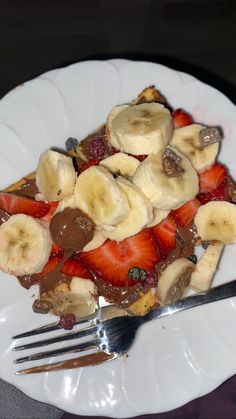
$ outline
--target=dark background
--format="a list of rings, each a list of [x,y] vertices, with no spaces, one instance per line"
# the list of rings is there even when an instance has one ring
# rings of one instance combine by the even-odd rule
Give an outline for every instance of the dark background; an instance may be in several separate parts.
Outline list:
[[[43,72],[75,62],[90,59],[125,58],[158,62],[189,73],[221,90],[236,103],[236,0],[83,0],[0,0],[0,97],[16,85],[37,76]],[[236,376],[209,395],[172,412],[161,415],[152,415],[151,418],[170,419],[223,418],[232,419],[236,418]],[[64,418],[71,419],[74,415],[65,415]]]
[[[158,62],[166,64],[173,68],[189,72],[204,81],[219,88],[236,102],[236,0],[83,0],[0,0],[0,67],[1,71],[0,88],[0,97],[16,85],[48,70],[86,59],[119,57]]]

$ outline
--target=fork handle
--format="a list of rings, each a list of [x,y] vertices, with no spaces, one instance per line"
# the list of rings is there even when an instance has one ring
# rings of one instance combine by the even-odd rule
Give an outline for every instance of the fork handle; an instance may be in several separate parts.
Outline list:
[[[199,306],[213,302],[229,298],[236,296],[236,280],[227,283],[213,288],[212,288],[206,292],[202,293],[201,292],[196,294],[177,301],[168,305],[154,309],[142,318],[144,323],[156,318],[159,318],[182,311]]]

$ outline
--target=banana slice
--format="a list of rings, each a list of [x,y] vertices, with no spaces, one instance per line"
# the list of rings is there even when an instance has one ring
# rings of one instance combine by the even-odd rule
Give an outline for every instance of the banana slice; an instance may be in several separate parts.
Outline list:
[[[157,291],[158,297],[161,303],[165,304],[176,301],[184,296],[188,290],[192,273],[194,271],[195,267],[194,263],[184,258],[180,258],[168,265],[161,275],[158,281]]]
[[[103,232],[99,230],[95,230],[94,233],[92,240],[88,243],[86,245],[83,249],[82,252],[87,252],[95,249],[101,246],[107,239],[108,238],[104,236]]]
[[[127,311],[135,315],[140,315],[142,316],[146,314],[153,308],[158,305],[158,303],[156,289],[152,288],[142,295],[137,300],[127,307]]]
[[[36,184],[40,192],[43,196],[45,201],[59,201],[69,195],[73,194],[75,181],[76,181],[76,173],[74,169],[71,156],[70,158],[58,152],[52,150],[48,150],[40,156],[38,164],[36,175]]]
[[[109,114],[107,118],[106,129],[107,136],[109,141],[113,147],[119,150],[120,149],[120,145],[119,141],[115,132],[113,132],[113,128],[112,125],[113,121],[119,113],[128,107],[128,105],[121,105],[114,107]]]
[[[173,147],[168,146],[168,150],[171,150],[179,159],[180,157],[179,167],[183,170],[181,174],[177,176],[168,176],[163,169],[163,158],[167,149],[162,150],[158,153],[149,155],[138,167],[133,177],[133,183],[138,186],[151,202],[153,206],[163,210],[168,210],[175,209],[186,203],[194,198],[198,192],[199,189],[198,184],[198,175],[188,158]]]
[[[92,219],[97,226],[105,225],[112,226],[117,224],[123,220],[129,214],[129,204],[126,195],[108,170],[101,166],[92,166],[80,174],[78,177],[75,188],[75,192],[76,206],[79,208]]]
[[[120,241],[126,238],[134,235],[141,231],[153,218],[153,209],[151,205],[147,199],[139,189],[129,181],[121,177],[117,177],[117,183],[121,189],[126,195],[129,203],[130,209],[128,216],[115,226],[114,230],[108,231],[103,231],[104,236],[112,240]]]
[[[119,152],[101,161],[100,165],[105,166],[112,174],[117,173],[121,175],[126,178],[131,178],[134,174],[138,166],[140,165],[140,161],[134,157],[133,157],[121,152]]]
[[[108,139],[114,147],[124,152],[135,155],[152,153],[157,152],[168,144],[172,136],[173,130],[172,118],[169,111],[162,105],[158,103],[142,103],[144,104],[114,108],[108,116],[107,129]]]
[[[168,215],[170,211],[164,210],[162,210],[158,208],[153,208],[153,219],[146,227],[150,228],[151,227],[155,226],[165,219]]]
[[[73,209],[76,208],[76,203],[75,194],[68,196],[61,200],[58,205],[56,209],[55,213],[63,211],[64,209],[68,207]]]
[[[204,147],[200,145],[199,136],[200,131],[206,127],[198,124],[192,124],[185,127],[179,128],[174,130],[172,140],[171,138],[170,144],[178,149],[182,153],[188,157],[192,163],[193,166],[197,172],[201,172],[211,167],[214,162],[218,153],[219,147],[219,143],[214,143],[210,145]]]
[[[5,272],[16,276],[33,274],[41,271],[49,259],[52,243],[49,231],[41,222],[33,218],[33,217],[22,214],[17,214],[10,217],[8,221],[4,222],[0,227],[0,234],[1,238],[0,245],[0,268]]]
[[[199,291],[205,291],[209,289],[211,285],[214,275],[216,271],[219,260],[221,256],[224,245],[218,242],[216,244],[212,244],[207,247],[202,256],[199,260],[196,265],[195,271],[193,273],[191,277],[191,281],[190,285],[194,290]]]
[[[198,233],[201,239],[205,241],[218,240],[225,244],[229,244],[236,243],[236,205],[225,201],[213,201],[201,206],[200,206],[195,217],[194,222]]]
[[[52,305],[51,311],[55,314],[59,316],[62,314],[68,314],[73,313],[77,317],[86,316],[93,313],[97,308],[97,288],[93,281],[86,279],[78,277],[73,277],[69,283],[61,283],[56,286],[54,290],[46,292],[41,295],[41,300],[49,301]]]

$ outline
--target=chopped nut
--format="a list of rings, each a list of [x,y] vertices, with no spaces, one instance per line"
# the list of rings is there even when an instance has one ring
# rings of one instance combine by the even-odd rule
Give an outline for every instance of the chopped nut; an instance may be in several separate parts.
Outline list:
[[[200,146],[205,147],[210,145],[214,143],[222,141],[223,137],[218,127],[209,127],[202,129],[199,133],[199,138]]]

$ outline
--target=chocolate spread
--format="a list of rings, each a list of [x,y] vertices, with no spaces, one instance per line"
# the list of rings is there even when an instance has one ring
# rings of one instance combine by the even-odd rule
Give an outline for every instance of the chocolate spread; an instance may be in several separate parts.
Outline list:
[[[56,362],[57,363],[47,364],[23,370],[20,374],[40,373],[40,372],[55,371],[66,369],[69,369],[81,367],[92,365],[97,365],[105,361],[111,360],[114,358],[114,354],[107,354],[106,352],[102,351],[98,351],[98,352],[78,357],[79,358],[74,358],[67,360]]]
[[[0,209],[0,225],[7,221],[10,217],[10,215],[6,212],[4,210]]]
[[[36,185],[36,181],[33,177],[33,179],[29,179],[25,178],[26,182],[22,185],[21,184],[20,188],[10,192],[14,193],[18,193],[16,194],[24,195],[31,198],[34,198],[37,193],[39,192],[37,187]]]
[[[188,227],[184,228],[178,227],[177,231],[176,246],[168,255],[166,259],[157,263],[155,269],[159,276],[165,269],[165,268],[175,260],[181,258],[187,258],[194,254],[195,240],[196,230],[195,226],[192,221]]]
[[[33,275],[25,275],[19,276],[17,277],[21,286],[27,289],[28,289],[32,286],[39,283],[40,278],[39,275],[35,274],[31,274]]]
[[[73,250],[67,250],[66,252],[65,250],[63,257],[60,262],[53,271],[51,271],[42,277],[40,279],[39,286],[40,294],[41,298],[46,292],[47,294],[50,290],[51,291],[53,292],[58,285],[64,283],[70,284],[72,277],[60,272],[66,260],[70,258],[73,254]]]
[[[52,240],[62,248],[65,249],[70,249],[74,251],[78,251],[83,249],[85,245],[91,241],[93,237],[94,231],[94,223],[78,208],[73,209],[68,207],[62,211],[53,216],[49,226]]]
[[[100,279],[96,278],[95,280],[98,290],[98,294],[104,297],[108,301],[115,304],[119,307],[123,308],[127,307],[135,301],[138,300],[142,293],[145,293],[149,288],[148,284],[143,284],[143,283],[128,287],[120,287],[112,286],[104,281]]]

